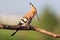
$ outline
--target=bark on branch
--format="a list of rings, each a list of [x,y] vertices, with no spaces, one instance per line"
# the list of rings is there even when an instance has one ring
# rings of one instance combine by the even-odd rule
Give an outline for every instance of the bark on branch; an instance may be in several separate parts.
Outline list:
[[[4,25],[0,24],[0,29],[5,29],[16,30],[32,30],[43,33],[44,34],[57,38],[60,38],[60,34],[56,34],[52,32],[47,31],[43,29],[33,26],[24,27],[20,26],[19,27],[15,25],[6,25],[2,24]],[[29,28],[28,29],[28,27],[29,27]]]

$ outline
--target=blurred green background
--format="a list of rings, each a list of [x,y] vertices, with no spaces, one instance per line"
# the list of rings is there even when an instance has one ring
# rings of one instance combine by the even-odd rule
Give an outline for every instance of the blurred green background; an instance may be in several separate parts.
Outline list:
[[[37,17],[35,17],[32,21],[31,25],[36,26],[49,31],[56,33],[60,33],[60,17],[58,17],[53,13],[55,13],[54,10],[50,9],[51,8],[47,6],[42,12],[39,16],[40,21],[37,20]],[[25,30],[21,31],[23,30],[21,30],[16,33],[17,34],[12,37],[11,34],[16,30],[12,30],[0,29],[0,40],[60,40],[60,38],[55,38],[41,33],[35,31],[29,30],[31,31]],[[2,20],[0,20],[0,24],[1,23],[9,24],[6,22],[2,22]],[[13,24],[12,22],[11,24]]]

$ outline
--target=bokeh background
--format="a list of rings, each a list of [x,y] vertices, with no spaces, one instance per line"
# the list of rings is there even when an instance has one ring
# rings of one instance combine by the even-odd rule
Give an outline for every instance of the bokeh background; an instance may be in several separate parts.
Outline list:
[[[34,4],[36,8],[38,13],[37,13],[39,16],[40,21],[37,20],[37,17],[35,17],[32,21],[31,25],[36,26],[41,28],[52,32],[57,33],[59,34],[60,32],[60,0],[0,0],[0,23],[2,24],[13,25],[17,25],[19,22],[21,18],[21,16],[22,18],[24,14],[25,15],[31,8],[29,5],[30,2]],[[60,40],[60,38],[55,38],[41,33],[34,31],[31,30],[31,31],[26,30],[22,31],[22,30],[17,32],[15,36],[11,37],[11,34],[16,30],[12,30],[0,29],[0,40]]]

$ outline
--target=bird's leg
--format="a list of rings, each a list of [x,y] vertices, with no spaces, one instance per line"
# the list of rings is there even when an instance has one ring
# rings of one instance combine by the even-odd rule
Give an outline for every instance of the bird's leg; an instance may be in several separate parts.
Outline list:
[[[30,25],[26,25],[26,28],[29,29]]]

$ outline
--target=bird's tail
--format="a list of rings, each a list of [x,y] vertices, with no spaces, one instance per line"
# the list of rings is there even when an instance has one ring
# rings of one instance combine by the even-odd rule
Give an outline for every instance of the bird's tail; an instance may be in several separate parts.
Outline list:
[[[10,36],[14,36],[16,33],[17,32],[19,31],[17,30]]]

